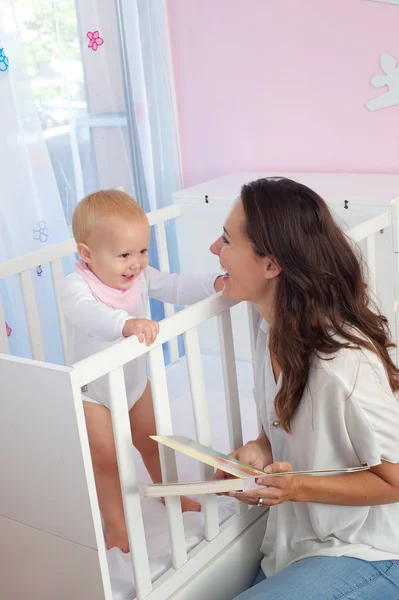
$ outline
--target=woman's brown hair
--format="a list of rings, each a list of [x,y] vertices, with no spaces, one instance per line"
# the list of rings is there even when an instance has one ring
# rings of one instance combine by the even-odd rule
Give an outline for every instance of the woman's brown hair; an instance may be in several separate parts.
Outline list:
[[[275,408],[282,427],[288,432],[306,386],[311,359],[314,354],[332,355],[342,348],[352,346],[365,348],[377,354],[384,366],[393,392],[399,391],[399,371],[391,360],[388,349],[395,345],[391,342],[387,320],[371,304],[364,278],[361,258],[345,234],[336,223],[329,209],[320,196],[306,186],[285,178],[270,178],[258,180],[242,187],[241,195],[246,221],[246,233],[256,255],[273,257],[281,268],[274,301],[274,318],[270,336],[270,351],[282,370],[282,384],[275,400]]]

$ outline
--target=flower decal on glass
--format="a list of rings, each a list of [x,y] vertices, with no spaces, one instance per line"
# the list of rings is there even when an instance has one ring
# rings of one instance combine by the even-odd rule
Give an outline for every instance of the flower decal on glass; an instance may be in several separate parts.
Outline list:
[[[41,277],[41,276],[43,272],[41,265],[39,265],[36,270],[37,276]]]
[[[88,48],[90,48],[94,51],[97,51],[98,47],[104,44],[104,40],[100,37],[99,32],[100,31],[89,32],[91,31],[87,32],[87,36],[89,40]]]
[[[33,228],[33,237],[34,239],[43,243],[47,241],[49,234],[46,222],[45,221],[41,221],[39,222],[33,223],[32,230]]]
[[[0,72],[4,72],[8,70],[9,66],[9,61],[8,57],[4,54],[4,48],[0,48]]]
[[[12,333],[12,329],[11,328],[7,323],[6,321],[5,323],[6,330],[7,336],[8,337],[10,337]]]
[[[371,79],[371,83],[375,88],[388,87],[388,91],[385,93],[369,101],[366,105],[369,110],[373,111],[393,106],[399,104],[399,63],[397,66],[394,56],[387,54],[383,54],[380,58],[380,65],[385,74],[383,75],[376,75]]]

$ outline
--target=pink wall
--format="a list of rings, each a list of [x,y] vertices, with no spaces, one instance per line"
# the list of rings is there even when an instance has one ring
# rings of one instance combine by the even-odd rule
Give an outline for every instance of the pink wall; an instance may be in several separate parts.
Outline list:
[[[364,0],[168,0],[185,186],[239,170],[259,170],[399,173],[399,105],[372,113],[365,106],[365,102],[388,89],[376,90],[370,83],[370,77],[380,73],[379,56],[383,53],[391,53],[399,63],[399,6]]]

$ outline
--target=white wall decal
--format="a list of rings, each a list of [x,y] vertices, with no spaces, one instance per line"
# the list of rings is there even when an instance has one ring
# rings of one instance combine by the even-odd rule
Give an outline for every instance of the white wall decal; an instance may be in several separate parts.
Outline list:
[[[397,66],[394,57],[388,54],[383,54],[380,59],[380,63],[385,75],[375,75],[371,80],[372,85],[377,88],[387,86],[389,91],[382,95],[369,101],[366,105],[369,110],[373,111],[397,105],[399,105],[399,65]]]
[[[375,1],[385,3],[397,5],[399,5],[399,0],[373,0]]]

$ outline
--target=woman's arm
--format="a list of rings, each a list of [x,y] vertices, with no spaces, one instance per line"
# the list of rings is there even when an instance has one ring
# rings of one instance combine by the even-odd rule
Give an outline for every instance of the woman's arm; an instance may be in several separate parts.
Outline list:
[[[366,506],[379,505],[399,502],[399,463],[390,463],[383,461],[380,465],[373,467],[369,471],[331,476],[297,476],[293,501],[300,502],[311,502],[352,506]]]
[[[249,504],[256,504],[261,497],[263,506],[276,505],[287,501],[320,503],[333,505],[352,506],[365,506],[380,505],[399,502],[399,463],[389,463],[383,460],[380,465],[373,467],[368,471],[338,475],[322,476],[304,476],[298,475],[260,478],[256,482],[262,485],[259,489],[244,493],[230,493],[242,501]],[[269,474],[292,471],[292,464],[285,462],[277,462],[266,467],[265,472]]]
[[[145,268],[145,275],[147,279],[149,297],[165,302],[171,303],[179,306],[183,306],[193,304],[221,290],[221,281],[219,273],[209,274],[180,274],[164,272],[159,271],[151,267]]]

